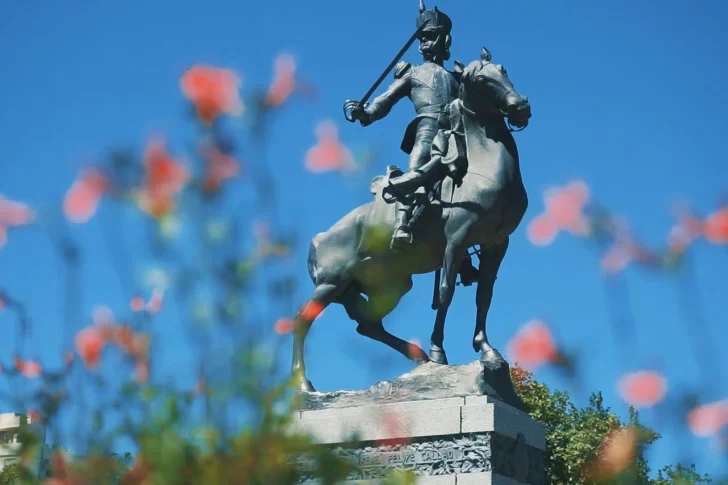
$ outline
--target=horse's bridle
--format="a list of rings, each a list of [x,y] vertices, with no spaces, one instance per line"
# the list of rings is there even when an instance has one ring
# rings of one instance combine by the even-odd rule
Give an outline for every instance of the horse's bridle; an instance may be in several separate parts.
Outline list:
[[[507,125],[506,130],[512,133],[517,132],[523,131],[528,125],[528,120],[521,128],[514,128],[510,122],[508,118],[508,114],[499,108],[498,110],[503,117]],[[472,110],[464,105],[461,99],[459,99],[460,108],[467,113],[475,118],[479,118],[477,113]],[[489,124],[487,125],[497,129],[503,129],[499,127]]]
[[[497,108],[500,113],[504,118],[507,125],[507,129],[510,133],[523,131],[528,125],[528,120],[526,120],[524,125],[519,128],[514,128],[510,121],[508,117],[508,113],[501,109],[502,108]],[[460,105],[463,110],[469,114],[477,118],[478,116],[475,112],[464,106],[461,99],[459,99]],[[508,94],[515,93],[515,90],[512,86],[505,94],[504,98],[507,98]],[[483,66],[488,64],[492,64],[492,62],[481,61]]]

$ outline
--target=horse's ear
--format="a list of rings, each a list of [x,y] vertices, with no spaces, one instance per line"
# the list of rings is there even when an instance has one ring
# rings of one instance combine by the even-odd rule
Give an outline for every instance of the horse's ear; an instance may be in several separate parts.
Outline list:
[[[485,62],[490,62],[492,58],[492,56],[490,52],[487,48],[483,46],[481,49],[481,60]]]

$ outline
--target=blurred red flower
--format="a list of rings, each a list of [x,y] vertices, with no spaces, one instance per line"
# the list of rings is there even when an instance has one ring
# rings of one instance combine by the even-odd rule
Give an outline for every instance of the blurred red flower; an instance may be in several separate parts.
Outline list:
[[[654,371],[641,371],[625,375],[620,379],[617,386],[618,392],[624,401],[636,407],[651,407],[657,404],[663,400],[667,392],[667,379],[661,374]]]
[[[408,341],[408,345],[407,352],[409,358],[413,360],[420,358],[422,358],[421,343],[418,338],[413,338]]]
[[[141,198],[141,205],[144,210],[156,217],[162,217],[173,210],[176,196],[190,179],[190,174],[186,167],[174,159],[168,154],[164,140],[155,137],[148,142],[144,155],[145,178]]]
[[[229,70],[203,65],[198,65],[186,70],[181,79],[181,87],[182,91],[195,107],[199,118],[203,123],[210,125],[222,114],[238,115],[242,113],[243,106],[239,91],[240,79],[236,74]]]
[[[521,366],[533,369],[547,363],[556,363],[559,359],[559,354],[553,338],[546,324],[540,320],[531,320],[525,324],[515,336],[510,341],[507,346],[508,352],[511,356],[514,362]]]
[[[283,105],[294,92],[296,85],[295,76],[296,66],[294,58],[287,54],[281,54],[276,58],[275,65],[275,75],[264,102],[267,106],[276,107]]]
[[[30,419],[31,424],[32,423],[42,423],[46,420],[45,419],[39,412],[32,408],[27,410],[27,414]]]
[[[206,147],[203,152],[204,159],[206,163],[206,170],[203,183],[203,188],[209,192],[213,192],[218,191],[222,182],[238,175],[241,169],[240,162],[232,156],[222,152],[216,147]]]
[[[601,261],[601,267],[604,272],[610,275],[614,275],[624,270],[631,262],[646,263],[656,263],[659,259],[656,255],[635,239],[631,232],[628,224],[624,219],[614,218],[611,221],[610,231],[613,238],[613,243],[605,253]]]
[[[100,362],[102,352],[106,344],[106,339],[103,331],[96,327],[87,327],[79,332],[76,336],[75,340],[75,344],[77,351],[83,360],[86,366],[93,369],[97,368]]]
[[[587,465],[587,473],[590,478],[599,482],[607,481],[611,479],[628,468],[633,462],[636,456],[637,449],[638,435],[637,430],[631,426],[611,430],[606,436],[599,449],[596,459]]]
[[[146,464],[141,456],[138,456],[135,461],[132,467],[126,471],[124,473],[120,478],[120,485],[150,485],[150,477],[152,472],[152,468]]]
[[[293,321],[290,319],[282,318],[277,321],[274,325],[274,329],[276,333],[280,335],[284,335],[288,334],[293,331],[294,325]]]
[[[29,378],[34,378],[40,376],[42,373],[42,369],[39,363],[33,360],[23,361],[17,354],[14,358],[14,362],[16,367],[21,373],[24,377]]]
[[[33,222],[35,215],[32,209],[27,204],[9,200],[0,194],[0,225],[5,226],[18,226],[27,225]]]
[[[559,229],[555,222],[545,213],[542,213],[535,217],[529,224],[527,228],[528,238],[532,244],[540,246],[548,245],[554,241],[559,231]]]
[[[136,362],[135,367],[134,380],[139,383],[146,383],[148,380],[150,371],[149,364],[148,360],[144,359],[141,359]]]
[[[147,311],[151,314],[157,314],[162,309],[164,294],[162,290],[158,289],[154,289],[151,296],[149,301],[146,306]]]
[[[692,410],[688,415],[688,425],[692,433],[697,436],[704,437],[715,435],[728,425],[728,400],[724,400],[700,406]]]
[[[130,304],[130,308],[135,312],[139,312],[143,310],[145,305],[143,298],[139,296],[136,296],[131,299]]]
[[[387,438],[376,440],[377,446],[383,446],[402,445],[407,444],[409,440],[401,436],[406,436],[406,428],[401,416],[385,409],[386,410],[380,411],[380,425],[385,429],[383,429],[385,436],[390,436]]]
[[[726,207],[718,210],[706,218],[703,224],[703,234],[708,241],[718,244],[728,244],[728,207]]]
[[[305,165],[308,170],[315,173],[336,170],[351,170],[354,166],[352,153],[338,140],[338,131],[335,124],[330,121],[325,121],[318,124],[316,128],[316,135],[318,139],[318,144],[309,149],[306,155],[305,161]]]
[[[89,221],[97,211],[99,203],[103,194],[107,188],[107,180],[104,174],[94,169],[90,169],[81,173],[79,177],[72,185],[66,193],[63,204],[63,209],[64,213],[69,220],[75,223],[84,223]]]
[[[300,314],[301,318],[308,321],[312,321],[316,319],[320,315],[324,308],[323,304],[315,300],[311,300],[301,307]]]
[[[590,222],[588,218],[583,212],[585,204],[589,201],[590,193],[587,184],[580,180],[569,182],[564,188],[553,188],[546,190],[544,195],[545,211],[534,218],[528,226],[528,238],[533,244],[543,246],[551,243],[561,230],[566,231],[573,235],[584,236],[589,234],[590,228]]]
[[[112,325],[116,320],[114,315],[112,311],[109,307],[102,305],[96,305],[92,310],[92,320],[94,324],[100,327],[105,326]]]
[[[35,215],[32,209],[26,204],[9,200],[0,194],[0,248],[4,245],[7,239],[7,227],[27,225],[33,222]]]

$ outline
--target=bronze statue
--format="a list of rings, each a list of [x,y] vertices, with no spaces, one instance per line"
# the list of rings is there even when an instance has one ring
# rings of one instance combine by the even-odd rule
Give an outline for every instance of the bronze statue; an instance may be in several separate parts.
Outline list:
[[[430,61],[420,66],[400,65],[392,88],[365,109],[357,102],[347,103],[352,118],[366,123],[385,115],[396,99],[409,95],[417,108],[434,107],[421,110],[405,137],[404,149],[412,142],[411,170],[427,169],[418,175],[403,175],[395,166],[388,166],[387,174],[374,177],[371,186],[374,200],[353,210],[325,232],[317,234],[311,242],[308,263],[309,273],[315,286],[311,299],[325,306],[335,302],[343,305],[349,317],[358,323],[357,332],[387,345],[414,361],[448,363],[443,346],[445,320],[454,292],[458,270],[472,247],[480,245],[476,295],[477,315],[472,345],[487,369],[502,369],[505,362],[498,351],[489,344],[486,332],[486,320],[499,267],[507,251],[510,236],[519,225],[529,203],[521,176],[518,154],[511,126],[525,128],[531,115],[529,100],[515,90],[503,66],[492,63],[490,53],[483,47],[480,60],[472,62],[456,76],[445,71],[439,63],[448,56],[450,22],[436,10],[428,14],[421,3],[420,19],[427,14],[436,17],[435,29],[421,39],[421,49]],[[387,332],[381,322],[412,287],[412,275],[434,272],[443,272],[434,301],[437,310],[429,354]],[[431,185],[428,201],[418,205],[417,221],[409,227],[412,238],[398,252],[391,249],[390,240],[402,224],[394,201],[411,196],[412,189]],[[311,316],[305,312],[296,316],[292,371],[300,390],[314,390],[305,373],[304,342],[312,322]],[[422,75],[433,76],[427,78],[438,90],[419,90]],[[403,190],[398,191],[396,175],[401,177]],[[385,233],[386,244],[379,244],[382,229]]]
[[[359,120],[362,126],[366,126],[385,117],[396,103],[405,97],[409,97],[413,104],[417,114],[407,128],[400,148],[410,155],[408,173],[392,184],[418,179],[420,174],[419,170],[430,160],[430,149],[434,138],[438,130],[438,119],[447,105],[457,97],[459,86],[459,79],[463,65],[456,62],[456,70],[452,73],[443,67],[444,62],[450,58],[451,35],[452,23],[450,18],[436,7],[432,10],[427,10],[423,0],[420,0],[416,35],[420,42],[419,50],[423,57],[423,64],[415,65],[402,61],[395,66],[395,80],[384,93],[374,99],[370,105],[366,106],[359,102],[352,103],[347,118],[352,121]],[[393,248],[412,244],[412,231],[408,224],[413,207],[405,198],[396,201],[397,207],[397,226],[393,235],[392,244]]]

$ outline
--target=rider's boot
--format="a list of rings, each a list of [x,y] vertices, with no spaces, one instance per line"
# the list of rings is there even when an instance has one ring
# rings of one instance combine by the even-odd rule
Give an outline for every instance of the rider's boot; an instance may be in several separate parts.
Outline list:
[[[401,203],[397,202],[397,211],[395,219],[395,228],[390,245],[391,249],[396,250],[405,248],[411,244],[413,240],[413,235],[411,229],[408,224],[409,220],[409,214],[410,208]]]
[[[434,157],[430,161],[417,169],[411,170],[404,174],[389,180],[389,184],[384,190],[395,193],[395,195],[404,196],[412,194],[417,188],[425,186],[431,177],[433,171],[441,162],[441,157]]]

